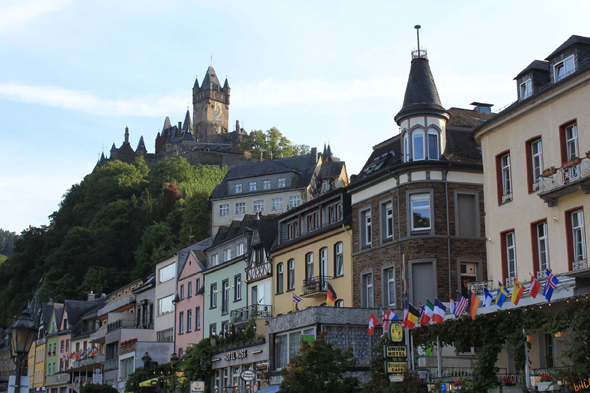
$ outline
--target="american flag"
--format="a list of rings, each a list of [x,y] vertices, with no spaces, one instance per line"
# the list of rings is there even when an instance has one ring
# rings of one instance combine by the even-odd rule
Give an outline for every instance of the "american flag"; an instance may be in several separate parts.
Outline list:
[[[464,313],[467,307],[468,303],[468,299],[457,292],[458,298],[457,296],[457,301],[455,311],[455,315],[460,316]]]

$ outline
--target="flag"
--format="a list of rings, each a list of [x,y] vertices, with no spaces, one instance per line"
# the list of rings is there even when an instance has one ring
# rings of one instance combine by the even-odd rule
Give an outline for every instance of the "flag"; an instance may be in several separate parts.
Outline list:
[[[375,327],[378,323],[378,319],[371,313],[370,312],[370,316],[369,325],[368,334],[372,336],[374,332]]]
[[[431,318],[432,314],[432,309],[428,307],[433,305],[427,300],[427,304],[425,305],[420,304],[420,316],[419,323],[424,326],[428,324]]]
[[[424,313],[425,306],[419,301],[419,314],[418,323],[421,323],[422,317],[423,317]]]
[[[337,297],[336,293],[330,283],[327,283],[327,296],[326,303],[329,305],[336,301],[338,297]]]
[[[433,318],[434,309],[434,305],[427,299],[425,310],[425,312],[427,315],[429,319],[429,320]]]
[[[404,317],[402,322],[403,326],[407,328],[408,326],[408,288],[407,281],[405,277],[405,261],[402,261],[402,278],[404,282],[404,294],[403,311],[403,315]]]
[[[540,288],[540,283],[535,277],[531,275],[531,282],[529,288],[530,296],[534,298],[536,298],[537,295]]]
[[[492,294],[488,291],[488,289],[484,287],[484,300],[483,307],[486,308],[490,306],[493,298]]]
[[[450,305],[449,306],[449,311],[451,314],[455,314],[455,310],[456,306],[455,302],[447,293],[447,297],[448,295]]]
[[[461,316],[465,311],[467,307],[468,300],[465,296],[464,298],[457,290],[457,300],[455,308],[455,315],[457,316]]]
[[[294,293],[293,294],[293,302],[298,303],[300,303],[302,299]]]
[[[444,320],[444,317],[446,312],[446,308],[442,302],[437,298],[435,298],[434,312],[432,320],[437,323],[442,324]]]
[[[398,319],[397,315],[390,310],[388,308],[385,312],[381,309],[382,314],[382,318],[383,334],[386,334],[389,328],[389,324],[394,321]]]
[[[547,269],[547,278],[545,286],[544,295],[547,301],[551,302],[551,298],[555,287],[559,281],[552,273],[552,272]]]
[[[511,302],[516,306],[518,305],[519,301],[523,294],[525,290],[524,286],[516,279],[514,281],[514,286],[511,298]]]
[[[407,326],[410,330],[414,329],[415,326],[418,321],[419,317],[419,313],[412,304],[408,304]]]
[[[480,301],[478,297],[475,293],[470,290],[469,293],[469,299],[470,297],[469,306],[469,313],[473,320],[474,318],[475,320],[480,303]]]
[[[510,294],[504,287],[501,283],[502,282],[498,282],[499,287],[498,288],[496,298],[496,305],[501,308],[506,298],[510,296]]]

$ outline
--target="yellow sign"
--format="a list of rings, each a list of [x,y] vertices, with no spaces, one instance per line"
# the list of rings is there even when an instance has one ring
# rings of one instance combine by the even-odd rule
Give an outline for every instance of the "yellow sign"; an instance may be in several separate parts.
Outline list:
[[[385,364],[385,369],[387,374],[402,374],[406,372],[407,368],[407,363],[405,362],[394,362],[386,361]]]
[[[407,356],[407,350],[406,346],[384,346],[385,352],[384,354],[386,358],[406,358]]]
[[[393,322],[389,324],[389,328],[388,332],[389,340],[395,343],[399,343],[403,341],[403,327],[401,322]]]

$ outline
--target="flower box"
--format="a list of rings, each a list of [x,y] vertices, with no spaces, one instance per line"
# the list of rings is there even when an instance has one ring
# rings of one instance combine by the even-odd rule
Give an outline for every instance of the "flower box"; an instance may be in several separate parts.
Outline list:
[[[502,393],[522,393],[522,389],[520,387],[516,386],[504,386],[502,389]]]
[[[556,173],[557,169],[555,168],[551,168],[543,171],[543,175],[544,177],[548,177]]]
[[[539,382],[537,386],[539,392],[554,391],[560,390],[559,389],[559,385],[556,383],[558,382]]]

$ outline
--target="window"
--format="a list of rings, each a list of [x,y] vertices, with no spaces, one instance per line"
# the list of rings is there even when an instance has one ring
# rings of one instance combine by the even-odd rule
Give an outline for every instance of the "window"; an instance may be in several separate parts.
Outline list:
[[[174,263],[160,269],[159,271],[159,275],[160,283],[162,283],[170,280],[174,278],[175,278],[175,263]]]
[[[384,271],[384,277],[385,299],[384,304],[386,307],[390,307],[395,306],[395,279],[394,268],[389,268]]]
[[[224,250],[224,261],[228,261],[231,260],[231,248],[230,250],[229,248]]]
[[[433,299],[436,295],[437,282],[436,279],[436,268],[434,260],[420,260],[405,262],[409,264],[409,299],[410,303],[415,304],[419,302],[426,304],[427,299]]]
[[[329,191],[330,187],[330,184],[329,180],[323,180],[322,183],[322,189],[321,187],[322,192],[324,192]]]
[[[586,253],[585,234],[584,219],[583,210],[578,210],[568,214],[569,219],[567,220],[571,222],[571,235],[568,234],[568,243],[571,242],[572,246],[572,250],[571,255],[573,258],[574,266],[574,270],[577,270],[578,266],[575,265],[575,262],[582,261],[586,260]]]
[[[235,214],[238,215],[242,215],[246,213],[246,202],[236,202],[235,205]]]
[[[316,230],[319,226],[319,215],[317,212],[310,214],[307,217],[307,231],[310,232]]]
[[[501,157],[502,192],[502,202],[506,202],[512,199],[511,190],[511,185],[510,162],[510,155],[508,154]]]
[[[340,308],[344,307],[344,302],[341,298],[340,300],[338,300],[334,303],[334,307]]]
[[[276,289],[276,293],[278,294],[283,293],[283,263],[279,263],[277,266],[277,274]]]
[[[271,201],[271,209],[274,211],[282,211],[283,209],[283,197],[280,197],[276,198],[272,198]]]
[[[360,213],[361,242],[362,246],[370,246],[372,243],[372,229],[371,210],[365,210]]]
[[[284,188],[286,185],[285,178],[279,178],[278,181],[278,188]]]
[[[260,212],[264,212],[264,200],[254,200],[253,203],[253,212],[255,213]]]
[[[545,272],[549,267],[548,241],[547,227],[547,223],[546,221],[536,225],[537,237],[537,249],[539,261],[539,270]]]
[[[220,204],[219,207],[219,216],[225,216],[229,215],[229,204]]]
[[[184,349],[180,348],[178,350],[178,357],[182,357],[183,355],[183,350]]]
[[[200,330],[200,307],[196,307],[195,310],[195,330]]]
[[[123,380],[127,380],[128,375],[133,373],[134,369],[134,364],[135,358],[131,357],[121,360],[120,363],[121,379]]]
[[[299,195],[291,195],[293,196],[289,196],[289,208],[293,208],[299,206],[301,203],[301,196]]]
[[[270,190],[271,187],[270,180],[264,180],[263,183],[263,190]]]
[[[243,255],[244,253],[244,245],[243,243],[239,243],[237,246],[237,250],[236,252],[237,256]]]
[[[469,289],[468,287],[468,283],[472,283],[478,281],[478,270],[477,268],[478,264],[474,262],[460,262],[460,278],[459,287],[461,291],[462,296],[468,297],[468,293]]]
[[[404,146],[404,162],[409,162],[410,158],[409,139],[408,135],[409,134],[405,133],[403,138]]]
[[[504,272],[506,279],[516,277],[516,261],[515,240],[515,236],[513,231],[504,233],[503,235],[502,233],[504,250],[503,256],[505,268]]]
[[[373,308],[374,306],[373,278],[373,273],[368,273],[363,275],[362,274],[361,282],[362,298],[361,296],[362,303],[362,307],[369,308]]]
[[[568,76],[575,71],[574,55],[573,55],[554,65],[554,81],[556,82]]]
[[[520,86],[519,90],[520,96],[520,100],[522,100],[528,98],[531,94],[532,96],[532,85],[530,75],[529,78],[521,83]]]
[[[294,222],[287,224],[287,240],[289,240],[293,239],[299,235],[299,223],[298,221],[294,221]]]
[[[333,205],[328,207],[328,216],[329,224],[332,224],[337,222],[341,219],[342,215],[342,205],[339,203]]]
[[[307,328],[309,329],[293,331],[288,333],[277,335],[275,339],[275,354],[276,368],[280,369],[287,366],[291,357],[297,353],[301,347],[301,336],[303,335],[315,337],[315,328]]]
[[[310,280],[313,279],[314,275],[314,271],[313,266],[314,263],[313,258],[313,253],[307,253],[306,256],[305,275],[306,279]]]
[[[335,277],[339,277],[344,275],[343,267],[344,269],[343,252],[343,242],[339,242],[334,245],[334,267]]]
[[[180,300],[184,299],[184,285],[181,285],[180,288],[179,298]]]
[[[427,230],[431,229],[431,217],[430,194],[414,194],[410,196],[411,230]]]
[[[566,148],[567,156],[566,154],[567,162],[574,158],[578,156],[578,141],[577,124],[573,124],[565,128]]]
[[[173,312],[174,310],[174,306],[173,304],[174,294],[167,296],[158,300],[158,315],[162,315]]]
[[[226,315],[229,311],[229,284],[228,280],[224,280],[222,283],[222,289],[223,287],[222,294],[222,315]]]
[[[553,334],[549,333],[545,333],[543,336],[544,340],[545,354],[545,367],[550,368],[554,367],[554,363],[553,348],[554,348],[553,341]]]
[[[439,148],[438,135],[439,137],[438,131],[434,130],[435,129],[430,129],[428,132],[428,159],[431,160],[438,160],[439,158]]]
[[[192,330],[192,311],[193,310],[189,309],[187,311],[187,327],[186,329],[187,333],[191,332]]]
[[[184,312],[180,312],[179,315],[179,320],[178,324],[179,324],[178,332],[179,334],[183,334],[184,332]]]
[[[424,141],[424,130],[415,130],[412,134],[412,160],[414,161],[421,160],[425,160]]]
[[[157,341],[160,342],[173,342],[174,338],[173,334],[173,330],[172,328],[157,332]]]
[[[215,336],[217,334],[216,329],[216,323],[212,323],[214,324],[210,324],[210,328],[209,333],[210,336]]]
[[[527,177],[529,184],[529,193],[533,192],[538,190],[539,186],[538,182],[542,174],[543,169],[542,148],[542,142],[540,138],[533,140],[526,143],[527,165]]]
[[[188,282],[187,287],[187,296],[189,299],[192,295],[192,282]]]
[[[394,231],[393,222],[393,206],[391,202],[388,202],[381,204],[381,209],[382,235],[383,239],[393,239],[393,229]]]
[[[218,256],[217,254],[213,254],[212,256],[211,254],[211,266],[216,266],[218,263]]]
[[[210,308],[216,308],[217,306],[217,284],[211,284],[210,289]]]
[[[476,194],[458,192],[455,196],[456,221],[455,225],[456,225],[455,231],[457,236],[474,237],[479,237],[480,233],[478,225],[479,219],[478,199]]]
[[[287,278],[288,290],[294,290],[295,286],[295,263],[294,259],[290,259],[288,262],[288,276]]]
[[[320,258],[319,275],[322,281],[322,290],[326,290],[327,288],[327,282],[325,279],[328,275],[328,250],[325,246],[324,248],[320,249]]]
[[[256,191],[256,182],[249,182],[249,190],[250,192],[255,191]]]
[[[200,278],[197,278],[195,282],[195,294],[197,294],[200,290],[201,289],[200,282]]]
[[[234,301],[238,301],[241,300],[241,290],[242,288],[241,275],[238,275],[234,277]]]

